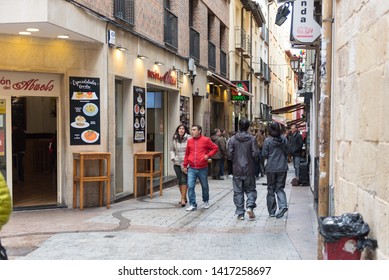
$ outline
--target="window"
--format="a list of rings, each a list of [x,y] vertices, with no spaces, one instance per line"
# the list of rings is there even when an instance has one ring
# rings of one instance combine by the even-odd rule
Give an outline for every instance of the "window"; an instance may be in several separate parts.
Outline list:
[[[136,0],[115,0],[114,3],[114,16],[119,19],[131,25],[135,25],[134,10],[134,1]]]

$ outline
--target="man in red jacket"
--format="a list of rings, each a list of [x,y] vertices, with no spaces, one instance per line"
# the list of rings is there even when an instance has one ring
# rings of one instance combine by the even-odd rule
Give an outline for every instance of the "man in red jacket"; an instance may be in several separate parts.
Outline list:
[[[192,125],[191,131],[192,137],[188,139],[186,151],[184,159],[184,172],[188,174],[188,194],[190,206],[185,211],[192,211],[197,209],[196,197],[195,190],[196,179],[198,178],[200,182],[202,189],[202,198],[204,203],[204,208],[209,208],[209,196],[208,173],[208,159],[217,153],[218,149],[217,145],[213,143],[211,139],[202,135],[202,129],[200,125]]]

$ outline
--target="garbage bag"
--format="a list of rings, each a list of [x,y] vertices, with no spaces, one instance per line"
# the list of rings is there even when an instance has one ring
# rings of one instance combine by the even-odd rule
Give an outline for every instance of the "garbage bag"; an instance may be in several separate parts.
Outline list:
[[[369,233],[370,229],[368,224],[364,222],[361,214],[357,213],[346,213],[338,216],[321,217],[319,221],[319,232],[324,238],[326,242],[334,242],[343,237],[356,237],[362,239],[366,237]]]

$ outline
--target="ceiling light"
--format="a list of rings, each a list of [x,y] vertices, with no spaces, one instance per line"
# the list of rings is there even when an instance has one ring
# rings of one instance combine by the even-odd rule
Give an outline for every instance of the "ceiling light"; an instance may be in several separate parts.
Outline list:
[[[68,39],[69,37],[69,35],[58,35],[57,38],[64,39]]]
[[[27,28],[26,30],[29,32],[37,32],[40,30],[37,28]]]
[[[26,31],[22,31],[18,33],[21,35],[31,35],[31,32]]]
[[[145,59],[149,57],[146,56],[137,54],[139,55],[137,57],[140,59]]]

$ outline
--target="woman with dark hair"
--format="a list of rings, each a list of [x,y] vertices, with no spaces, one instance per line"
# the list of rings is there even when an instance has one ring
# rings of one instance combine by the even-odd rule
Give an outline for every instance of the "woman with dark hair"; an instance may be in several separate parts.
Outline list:
[[[184,125],[180,124],[176,129],[175,133],[173,136],[172,142],[170,148],[170,156],[173,163],[174,170],[176,174],[181,195],[181,199],[179,203],[182,207],[186,206],[187,200],[187,174],[183,172],[183,163],[187,145],[187,141],[190,136],[188,128]]]
[[[272,123],[269,127],[269,137],[265,139],[263,146],[262,153],[263,157],[267,160],[266,166],[267,182],[267,206],[270,217],[282,218],[288,209],[286,195],[284,191],[286,181],[288,166],[287,162],[288,146],[288,140],[282,134],[278,123]],[[278,203],[278,211],[276,214],[277,207]]]

